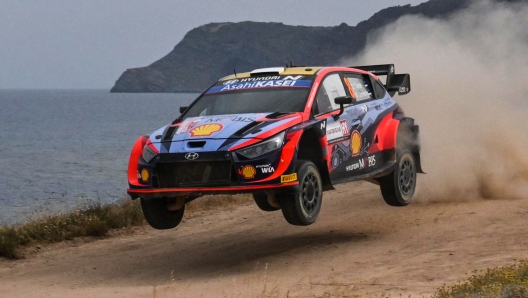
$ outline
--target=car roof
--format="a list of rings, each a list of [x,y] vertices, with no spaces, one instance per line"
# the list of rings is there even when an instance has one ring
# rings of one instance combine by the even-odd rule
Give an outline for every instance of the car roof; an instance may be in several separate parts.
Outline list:
[[[225,77],[220,79],[219,81],[223,81],[235,79],[248,78],[256,74],[260,74],[264,75],[266,74],[271,76],[276,75],[282,76],[283,75],[313,75],[324,67],[273,67],[269,68],[257,69],[250,72],[239,73],[231,75]]]

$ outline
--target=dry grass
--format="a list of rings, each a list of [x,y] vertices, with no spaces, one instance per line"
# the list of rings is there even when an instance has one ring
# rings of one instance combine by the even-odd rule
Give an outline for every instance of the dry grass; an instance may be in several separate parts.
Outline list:
[[[42,244],[58,242],[65,240],[70,240],[75,237],[88,236],[102,236],[107,234],[109,230],[139,225],[143,225],[144,221],[139,202],[128,200],[120,203],[105,205],[98,204],[70,213],[51,216],[29,222],[19,226],[15,226],[0,228],[0,257],[4,257],[13,259],[17,259],[22,257],[19,250],[20,247],[38,243]]]
[[[120,203],[106,205],[96,204],[75,212],[46,217],[17,226],[5,227],[0,227],[0,257],[12,259],[18,259],[23,257],[19,249],[27,245],[54,243],[72,239],[76,237],[89,236],[104,236],[111,230],[144,225],[146,224],[140,206],[139,200],[127,200]],[[218,196],[205,196],[189,203],[186,207],[186,215],[201,212],[248,204],[252,202],[252,197],[248,195],[222,195]]]
[[[472,276],[466,281],[450,287],[445,286],[438,290],[433,298],[465,298],[482,297],[519,298],[528,297],[528,261],[524,260],[510,266],[488,269],[484,272],[480,272],[474,271]]]

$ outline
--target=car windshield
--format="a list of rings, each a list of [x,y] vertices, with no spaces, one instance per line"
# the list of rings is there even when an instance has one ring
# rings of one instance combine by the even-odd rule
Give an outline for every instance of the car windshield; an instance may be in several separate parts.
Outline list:
[[[233,114],[252,113],[289,112],[300,112],[304,111],[310,88],[272,88],[252,89],[238,90],[225,92],[207,93],[198,99],[189,109],[184,116],[185,118],[190,117]]]

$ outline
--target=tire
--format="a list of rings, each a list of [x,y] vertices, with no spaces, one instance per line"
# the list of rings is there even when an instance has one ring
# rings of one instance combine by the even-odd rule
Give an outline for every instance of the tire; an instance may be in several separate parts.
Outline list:
[[[268,201],[268,196],[265,194],[253,194],[253,197],[256,204],[262,211],[270,212],[280,210],[280,208],[275,207],[271,205],[270,204]]]
[[[397,161],[394,166],[394,170],[390,174],[379,179],[381,192],[384,199],[387,204],[393,206],[406,206],[411,202],[415,191],[416,183],[416,166],[414,156],[407,149],[397,155]]]
[[[287,222],[293,225],[306,226],[315,222],[320,212],[322,203],[322,182],[320,174],[316,166],[311,161],[298,160],[297,172],[299,183],[299,190],[293,194],[281,194],[279,200],[283,215]]]
[[[143,213],[144,216],[149,225],[155,229],[162,230],[174,228],[182,221],[185,208],[185,204],[181,209],[174,211],[167,210],[165,198],[157,199],[146,200],[142,198],[140,200]]]

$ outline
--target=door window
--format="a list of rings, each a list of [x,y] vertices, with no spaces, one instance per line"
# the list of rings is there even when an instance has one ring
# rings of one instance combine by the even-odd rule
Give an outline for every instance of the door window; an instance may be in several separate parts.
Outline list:
[[[371,86],[369,80],[360,75],[345,74],[344,79],[346,85],[352,97],[356,99],[357,102],[373,99],[373,94]]]
[[[339,105],[334,102],[334,98],[342,96],[346,96],[345,90],[339,74],[331,74],[325,78],[319,88],[316,98],[317,105],[319,110],[319,114],[329,112],[334,110],[339,109]]]

